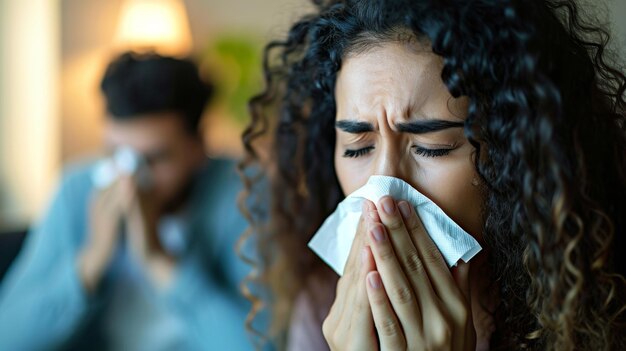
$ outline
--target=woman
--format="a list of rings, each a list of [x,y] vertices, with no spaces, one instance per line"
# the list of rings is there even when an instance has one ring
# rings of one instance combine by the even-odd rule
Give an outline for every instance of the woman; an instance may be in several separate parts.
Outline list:
[[[249,154],[243,168],[262,166],[270,183],[271,208],[267,216],[252,208],[247,208],[260,250],[259,281],[270,286],[274,326],[271,335],[287,337],[287,348],[303,350],[330,346],[332,350],[405,349],[415,350],[534,349],[626,349],[624,259],[620,255],[626,248],[626,125],[625,76],[610,62],[606,49],[609,34],[584,19],[574,1],[387,0],[383,1],[315,1],[318,11],[293,25],[286,40],[267,45],[265,66],[267,89],[251,101],[253,121],[243,137]],[[365,203],[362,218],[343,277],[339,279],[305,247],[311,236],[342,199],[376,174],[390,175],[406,181],[437,203],[449,216],[482,244],[484,251],[469,263],[448,269],[408,203],[387,197],[376,203]],[[248,178],[248,197],[259,199],[255,180]],[[259,142],[272,136],[270,159]]]

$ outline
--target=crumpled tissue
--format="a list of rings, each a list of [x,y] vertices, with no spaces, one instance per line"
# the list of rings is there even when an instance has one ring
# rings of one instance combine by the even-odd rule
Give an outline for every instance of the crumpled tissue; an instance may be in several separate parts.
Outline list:
[[[362,201],[367,199],[375,203],[383,196],[390,195],[396,200],[406,200],[413,206],[420,218],[427,232],[440,251],[449,267],[455,266],[459,260],[467,262],[477,254],[482,249],[478,242],[451,219],[432,201],[404,181],[394,177],[375,175],[370,177],[366,184],[348,196],[339,204],[337,208],[326,220],[307,245],[332,268],[340,275],[342,275],[358,225],[362,210]]]
[[[105,189],[115,182],[121,175],[132,175],[140,189],[146,189],[150,187],[152,183],[152,175],[145,160],[140,153],[127,146],[124,146],[117,149],[111,157],[98,161],[93,170],[91,176],[92,182],[97,189]]]

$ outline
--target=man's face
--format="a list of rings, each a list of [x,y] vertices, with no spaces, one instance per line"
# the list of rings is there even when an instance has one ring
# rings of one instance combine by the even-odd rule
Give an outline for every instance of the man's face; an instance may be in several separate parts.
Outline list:
[[[176,112],[161,112],[138,116],[125,120],[107,119],[104,135],[107,151],[111,154],[120,147],[130,147],[143,156],[146,161],[152,176],[152,186],[146,191],[146,195],[160,208],[164,209],[173,206],[188,185],[194,173],[205,160],[201,138],[185,128],[184,120]]]

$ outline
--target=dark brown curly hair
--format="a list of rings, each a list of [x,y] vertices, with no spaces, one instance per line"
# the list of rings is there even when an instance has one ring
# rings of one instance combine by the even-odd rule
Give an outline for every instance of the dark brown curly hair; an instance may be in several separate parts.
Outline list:
[[[626,77],[607,47],[610,35],[587,13],[583,15],[574,0],[362,0],[328,1],[316,0],[317,11],[294,24],[285,40],[272,42],[266,47],[264,66],[266,90],[250,101],[252,120],[242,137],[248,154],[241,166],[246,184],[242,199],[243,209],[252,224],[247,236],[258,245],[257,274],[244,286],[267,286],[275,328],[263,334],[279,337],[285,329],[293,300],[309,280],[329,276],[328,270],[305,246],[315,231],[343,198],[334,170],[335,118],[334,84],[345,54],[363,49],[363,37],[369,42],[393,41],[399,27],[429,41],[434,52],[445,60],[441,77],[453,97],[467,96],[471,103],[463,131],[476,150],[475,167],[485,186],[485,237],[493,283],[499,291],[500,301],[494,315],[497,329],[491,340],[492,349],[568,350],[579,349],[593,350],[626,349],[625,317],[626,205]]]

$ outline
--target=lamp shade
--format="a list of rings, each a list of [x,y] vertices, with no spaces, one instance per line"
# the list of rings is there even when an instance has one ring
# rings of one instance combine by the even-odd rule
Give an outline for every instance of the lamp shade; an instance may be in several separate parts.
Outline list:
[[[186,10],[182,0],[125,0],[122,5],[119,23],[114,41],[114,47],[121,51],[131,50],[138,52],[153,51],[163,55],[174,56],[184,56],[189,54],[192,48],[192,40]]]

